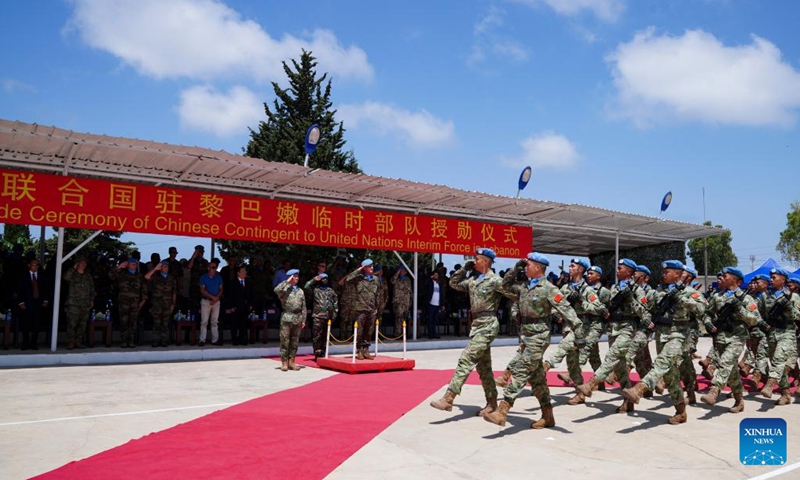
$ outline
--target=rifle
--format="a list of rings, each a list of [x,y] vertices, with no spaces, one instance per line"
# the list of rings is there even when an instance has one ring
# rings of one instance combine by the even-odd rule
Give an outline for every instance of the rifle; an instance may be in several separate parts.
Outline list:
[[[770,309],[768,313],[766,321],[772,327],[785,328],[787,325],[783,315],[786,308],[789,305],[791,293],[785,292],[780,296],[778,297]]]
[[[611,320],[619,320],[622,316],[620,311],[627,297],[631,295],[634,287],[634,282],[630,281],[629,285],[624,288],[620,288],[616,294],[612,298],[609,304],[609,311],[611,314]]]
[[[676,283],[674,288],[661,298],[656,306],[652,319],[653,323],[663,325],[671,325],[673,322],[671,316],[674,312],[675,305],[680,294],[686,286],[681,282]]]
[[[735,324],[734,314],[742,299],[735,295],[736,300],[730,300],[721,308],[717,314],[717,320],[714,325],[718,331],[724,331],[729,332],[733,331]]]

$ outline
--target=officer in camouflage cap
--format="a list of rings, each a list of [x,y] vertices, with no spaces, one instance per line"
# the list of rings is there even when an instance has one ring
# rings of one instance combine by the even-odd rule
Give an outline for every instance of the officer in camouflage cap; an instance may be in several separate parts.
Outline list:
[[[488,248],[477,248],[475,260],[466,262],[463,267],[452,275],[449,284],[454,290],[468,292],[470,299],[472,322],[469,343],[462,352],[453,376],[446,392],[441,399],[431,402],[431,406],[440,410],[451,411],[454,399],[459,393],[472,369],[477,369],[487,402],[483,409],[479,410],[478,415],[483,416],[494,411],[497,407],[497,390],[493,376],[490,346],[500,330],[497,313],[501,297],[505,294],[502,288],[502,279],[491,270],[496,255],[494,251]]]
[[[365,259],[359,268],[350,273],[345,279],[346,283],[352,285],[354,290],[353,296],[352,313],[358,325],[356,344],[358,349],[357,358],[371,361],[374,357],[369,353],[370,341],[379,307],[381,296],[380,280],[374,274],[374,268],[372,259]]]
[[[65,304],[67,319],[67,328],[66,332],[68,343],[67,350],[77,348],[81,349],[85,348],[84,339],[87,323],[96,293],[92,276],[87,270],[87,262],[85,258],[79,256],[76,260],[74,267],[67,270],[63,275],[63,279],[69,286],[69,291]]]

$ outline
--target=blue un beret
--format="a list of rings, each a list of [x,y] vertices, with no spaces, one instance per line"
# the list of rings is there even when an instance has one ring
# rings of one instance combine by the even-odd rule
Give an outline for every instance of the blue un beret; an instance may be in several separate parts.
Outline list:
[[[328,277],[327,273],[322,273],[318,275],[321,279],[324,279]]]
[[[160,262],[161,264],[165,266],[169,266],[170,264],[168,260],[164,260]]]
[[[783,268],[775,268],[770,271],[771,275],[772,274],[782,275],[788,279],[790,276],[790,272],[787,270]]]
[[[788,283],[794,283],[800,285],[800,277],[795,276],[791,276],[788,280]]]
[[[650,270],[647,266],[643,265],[637,265],[636,270],[637,272],[641,272],[644,273],[649,276],[651,275],[651,271]]]
[[[583,267],[584,271],[588,270],[590,266],[587,260],[580,258],[572,258],[570,263],[574,263]]]
[[[378,265],[377,264],[374,268],[374,272],[382,271],[382,266]]]
[[[684,271],[688,272],[690,274],[694,277],[696,278],[698,276],[698,272],[694,268],[684,265]],[[724,270],[723,268],[723,272],[724,274]]]
[[[531,261],[542,264],[542,265],[549,266],[550,263],[548,259],[543,255],[537,252],[532,252],[528,254],[526,258]]]
[[[681,262],[677,260],[666,260],[668,261],[664,261],[661,265],[663,270],[664,269],[671,269],[684,270],[685,268],[682,262]]]
[[[127,260],[128,263],[137,263],[140,261],[136,258],[132,257]]]
[[[297,275],[299,274],[299,270],[297,269],[291,269],[286,272],[287,276]]]
[[[603,272],[601,267],[594,265],[589,267],[588,271],[593,271],[602,276]]]
[[[373,265],[373,260],[369,259],[366,259],[362,261],[361,265],[362,267],[366,267],[372,265]]]
[[[638,265],[632,260],[627,258],[624,258],[619,261],[619,265],[622,265],[627,267],[635,271]]]
[[[476,255],[482,255],[489,258],[493,261],[495,260],[496,256],[495,252],[492,249],[488,248],[480,248],[476,249]]]
[[[727,273],[738,277],[739,279],[744,280],[744,276],[743,272],[739,269],[734,267],[724,267],[722,270],[723,273]]]
[[[764,274],[757,274],[752,277],[751,281],[760,280],[765,281],[769,283],[770,281],[770,277]]]

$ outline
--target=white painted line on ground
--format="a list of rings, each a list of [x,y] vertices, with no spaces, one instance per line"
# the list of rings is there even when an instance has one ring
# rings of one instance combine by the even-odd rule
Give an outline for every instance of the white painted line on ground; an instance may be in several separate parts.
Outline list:
[[[779,469],[748,479],[749,480],[763,480],[775,477],[794,470],[800,468],[800,462],[785,466]]]
[[[139,411],[104,414],[81,416],[56,418],[52,419],[37,420],[17,422],[0,423],[0,427],[7,426],[21,425],[52,422],[107,417],[144,414],[194,409],[221,407],[232,406],[236,403],[221,403],[219,404],[215,404],[192,406],[152,410]]]

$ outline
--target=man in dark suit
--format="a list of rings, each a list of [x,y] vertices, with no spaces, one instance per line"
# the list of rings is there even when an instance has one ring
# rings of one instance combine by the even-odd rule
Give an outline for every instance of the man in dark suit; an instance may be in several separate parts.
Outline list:
[[[247,278],[247,268],[243,265],[239,265],[236,271],[236,279],[229,283],[229,290],[226,290],[226,296],[229,302],[227,311],[232,321],[231,328],[233,345],[246,345],[249,343],[248,334],[248,326],[249,328],[248,316],[252,309],[253,302],[250,282]]]
[[[40,326],[49,304],[47,287],[48,283],[43,278],[39,270],[40,264],[38,259],[33,258],[28,263],[28,267],[19,278],[17,285],[16,300],[19,312],[19,316],[22,333],[22,350],[33,349],[38,349],[38,339]]]
[[[423,305],[426,310],[427,328],[427,335],[429,339],[437,339],[441,337],[438,335],[439,315],[444,309],[445,292],[439,281],[439,274],[438,270],[434,270],[426,280],[425,278]]]

